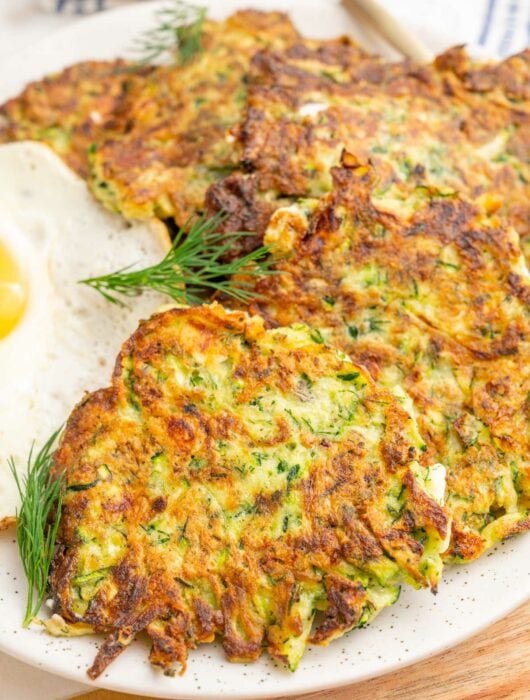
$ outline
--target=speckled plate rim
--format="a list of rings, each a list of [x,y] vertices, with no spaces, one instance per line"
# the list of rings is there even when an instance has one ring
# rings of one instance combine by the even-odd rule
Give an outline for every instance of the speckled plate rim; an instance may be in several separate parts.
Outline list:
[[[295,674],[288,673],[269,660],[262,659],[255,664],[236,665],[227,663],[218,644],[191,652],[187,674],[170,680],[154,670],[147,663],[147,644],[142,641],[135,642],[96,682],[90,683],[85,672],[95,652],[96,639],[55,640],[34,629],[20,629],[25,585],[11,530],[0,534],[0,650],[24,662],[51,673],[95,687],[163,698],[259,698],[306,693],[335,688],[391,672],[439,653],[463,641],[500,619],[530,598],[530,535],[508,541],[469,566],[448,568],[436,599],[427,591],[405,591],[396,605],[382,613],[370,627],[352,633],[324,648],[311,648]],[[0,102],[19,92],[25,83],[78,60],[110,58],[125,51],[138,31],[149,25],[149,17],[164,2],[134,5],[78,21],[3,61],[3,73],[0,83]],[[252,6],[261,9],[282,9],[291,13],[303,32],[317,36],[332,36],[347,30],[359,38],[359,33],[337,0],[210,0],[211,15],[218,18],[237,8]],[[320,13],[325,10],[325,21],[319,21]]]
[[[190,653],[188,670],[183,677],[168,678],[151,668],[147,660],[148,642],[139,639],[114,662],[105,674],[93,683],[84,675],[102,638],[83,637],[67,640],[50,638],[39,630],[21,630],[25,590],[24,578],[15,547],[13,530],[0,534],[0,651],[40,669],[93,687],[163,698],[197,699],[232,698],[268,698],[308,693],[340,687],[392,672],[431,657],[459,644],[507,615],[530,598],[530,536],[524,535],[509,540],[468,566],[447,567],[438,597],[427,591],[405,590],[396,604],[381,613],[372,626],[353,632],[325,648],[310,647],[296,674],[291,674],[264,657],[254,664],[231,664],[224,658],[220,644],[205,646]]]

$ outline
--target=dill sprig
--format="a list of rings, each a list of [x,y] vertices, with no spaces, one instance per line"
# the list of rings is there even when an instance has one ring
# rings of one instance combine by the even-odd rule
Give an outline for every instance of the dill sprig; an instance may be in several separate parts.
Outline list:
[[[243,232],[222,233],[217,231],[220,224],[227,216],[223,213],[219,213],[210,218],[201,217],[185,225],[177,234],[168,253],[162,261],[146,269],[132,270],[131,265],[109,274],[79,281],[96,290],[112,303],[123,304],[118,295],[130,297],[138,295],[142,290],[150,289],[166,295],[176,301],[188,304],[203,304],[205,294],[220,293],[246,303],[258,296],[253,289],[252,277],[277,273],[272,266],[275,261],[268,257],[271,250],[266,245],[234,260],[223,261],[224,257],[238,240],[250,234]],[[243,278],[231,279],[232,276],[241,274]]]
[[[23,626],[27,627],[38,612],[46,595],[49,570],[54,553],[55,544],[61,513],[62,498],[61,493],[62,476],[56,479],[52,478],[50,471],[53,458],[53,447],[60,432],[60,428],[48,440],[35,456],[33,443],[27,461],[27,472],[22,478],[18,475],[15,462],[12,456],[8,461],[13,476],[21,499],[21,506],[16,515],[16,537],[20,555],[28,584],[27,601]]]
[[[168,53],[176,56],[181,65],[188,63],[194,56],[202,50],[202,40],[203,24],[206,17],[206,8],[201,6],[186,3],[181,0],[175,0],[172,6],[165,7],[155,13],[157,23],[155,27],[144,32],[135,40],[132,49],[140,55],[139,63],[144,64],[151,63]]]

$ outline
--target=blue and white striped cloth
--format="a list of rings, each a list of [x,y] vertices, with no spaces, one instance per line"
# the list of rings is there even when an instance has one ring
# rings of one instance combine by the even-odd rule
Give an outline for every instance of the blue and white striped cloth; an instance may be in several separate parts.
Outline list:
[[[486,47],[490,47],[501,56],[506,56],[523,47],[530,45],[530,0],[487,0],[480,31],[478,38],[478,45]]]
[[[519,52],[530,45],[530,0],[378,0],[382,5],[435,52],[439,52],[451,45],[466,44],[471,54],[479,58],[488,58],[503,57]]]

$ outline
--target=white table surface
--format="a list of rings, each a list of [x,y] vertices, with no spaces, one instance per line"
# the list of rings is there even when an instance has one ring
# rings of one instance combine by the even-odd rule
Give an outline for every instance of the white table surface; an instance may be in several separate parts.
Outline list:
[[[527,28],[530,24],[530,0],[379,0],[382,4],[410,29],[416,32],[428,46],[437,52],[452,44],[469,43],[475,52],[487,55],[508,55],[522,49],[528,41]],[[79,19],[71,15],[57,15],[41,11],[39,0],[0,0],[0,58],[27,47],[48,34]],[[62,700],[73,697],[90,689],[87,685],[71,682],[38,670],[0,653],[0,700]]]

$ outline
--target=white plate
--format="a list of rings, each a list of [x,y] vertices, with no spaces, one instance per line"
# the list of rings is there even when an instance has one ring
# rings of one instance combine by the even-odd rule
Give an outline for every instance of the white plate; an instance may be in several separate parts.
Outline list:
[[[419,660],[454,645],[510,612],[530,596],[530,536],[523,536],[511,540],[469,566],[447,568],[437,597],[426,591],[405,590],[397,604],[383,612],[369,628],[355,631],[325,648],[310,648],[296,673],[291,674],[265,658],[254,664],[229,664],[218,645],[208,645],[190,653],[187,673],[182,677],[168,678],[151,668],[147,660],[148,645],[144,639],[136,641],[94,684],[111,689],[159,697],[200,698],[253,698],[304,693],[339,686],[382,674]],[[145,3],[91,17],[77,23],[3,62],[0,89],[0,101],[18,93],[27,82],[76,61],[93,58],[109,58],[126,53],[133,37],[150,24],[150,18],[158,3]],[[54,639],[35,629],[21,630],[26,586],[12,533],[1,533],[0,538],[0,650],[42,669],[87,684],[86,670],[94,657],[99,638]],[[347,31],[359,37],[359,31],[336,0],[210,0],[211,16],[222,17],[238,7],[251,6],[262,9],[281,9],[290,12],[300,29],[309,35],[330,36]]]

